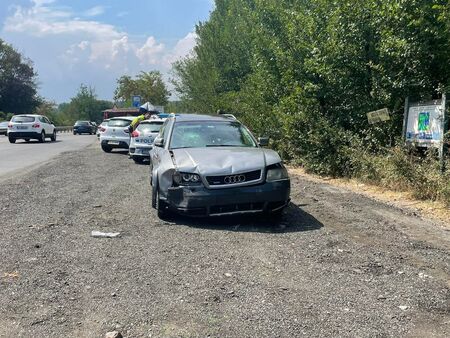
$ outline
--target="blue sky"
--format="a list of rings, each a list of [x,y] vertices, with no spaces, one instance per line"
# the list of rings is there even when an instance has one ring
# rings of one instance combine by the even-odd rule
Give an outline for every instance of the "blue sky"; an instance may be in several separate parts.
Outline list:
[[[116,79],[122,75],[135,75],[141,71],[160,70],[166,80],[169,78],[171,63],[188,54],[195,45],[195,26],[198,22],[207,20],[213,8],[213,0],[101,0],[94,1],[79,0],[1,0],[0,9],[0,38],[12,45],[25,56],[31,59],[38,73],[39,87],[39,94],[58,103],[65,102],[74,96],[82,83],[94,87],[99,98],[111,100],[116,86]]]

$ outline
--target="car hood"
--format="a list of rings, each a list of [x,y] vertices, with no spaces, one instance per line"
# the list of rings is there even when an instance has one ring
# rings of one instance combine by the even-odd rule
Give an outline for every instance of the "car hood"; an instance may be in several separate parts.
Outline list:
[[[281,162],[281,159],[277,152],[269,149],[259,148],[237,147],[213,147],[209,148],[196,148],[172,149],[175,167],[180,171],[193,172],[203,175],[226,175],[245,172],[262,169],[269,165]]]

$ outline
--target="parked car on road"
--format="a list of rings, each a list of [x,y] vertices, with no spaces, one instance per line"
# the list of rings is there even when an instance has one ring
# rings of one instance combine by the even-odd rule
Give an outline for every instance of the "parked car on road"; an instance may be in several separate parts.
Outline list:
[[[41,115],[29,114],[24,115],[17,115],[13,116],[8,126],[8,138],[10,143],[15,143],[17,139],[23,139],[28,142],[31,139],[37,139],[41,143],[45,142],[45,138],[50,138],[52,141],[56,141],[56,129],[54,125],[47,117]]]
[[[100,134],[100,142],[102,150],[106,152],[111,152],[115,148],[128,149],[130,142],[130,134],[129,127],[134,117],[130,116],[126,116],[124,117],[117,117],[109,119],[106,126],[104,131]]]
[[[100,134],[104,132],[105,130],[106,132],[107,121],[108,123],[109,119],[104,119],[106,120],[103,120],[101,124],[97,127],[97,131],[96,134],[97,138],[100,138]]]
[[[76,121],[73,127],[73,134],[75,135],[79,134],[79,135],[83,134],[83,133],[92,135],[96,133],[96,127],[92,122],[88,121]]]
[[[155,141],[150,153],[151,164],[152,206],[157,209],[159,217],[163,217],[170,211],[196,216],[213,216],[254,213],[280,214],[290,201],[290,179],[280,157],[277,152],[261,147],[268,144],[267,138],[256,139],[245,126],[232,117],[195,115],[168,116]]]
[[[161,127],[164,122],[164,119],[154,119],[150,120],[145,120],[140,123],[135,130],[131,134],[131,138],[130,142],[129,153],[131,157],[136,163],[140,163],[149,158],[149,153],[152,147],[153,142],[155,138],[158,134]]]
[[[9,122],[7,121],[3,121],[5,122],[0,122],[0,135],[7,135],[8,126]]]

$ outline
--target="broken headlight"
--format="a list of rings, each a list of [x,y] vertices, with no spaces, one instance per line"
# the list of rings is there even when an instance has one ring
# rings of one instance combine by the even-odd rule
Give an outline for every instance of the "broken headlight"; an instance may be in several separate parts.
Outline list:
[[[286,169],[282,163],[276,163],[278,164],[274,164],[267,167],[266,180],[266,181],[270,182],[275,181],[287,179],[289,178],[288,173]]]
[[[176,185],[196,185],[201,184],[201,179],[199,175],[197,174],[190,173],[176,172],[173,176],[173,180]]]

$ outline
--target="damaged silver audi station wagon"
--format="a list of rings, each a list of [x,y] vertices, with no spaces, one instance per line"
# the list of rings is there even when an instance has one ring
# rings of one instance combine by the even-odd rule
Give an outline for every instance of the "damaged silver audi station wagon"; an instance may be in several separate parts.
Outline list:
[[[232,116],[186,115],[172,115],[166,120],[154,142],[154,146],[150,153],[151,163],[152,206],[157,209],[159,218],[171,211],[194,216],[215,216],[250,213],[280,214],[290,201],[290,179],[278,153],[260,146],[267,145],[267,139],[256,140],[249,130]]]

